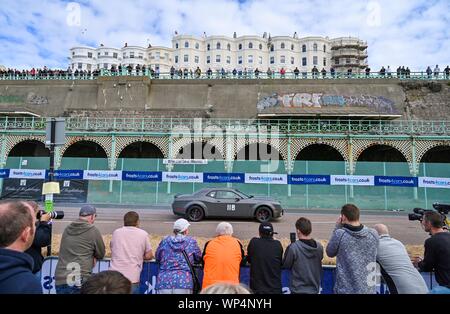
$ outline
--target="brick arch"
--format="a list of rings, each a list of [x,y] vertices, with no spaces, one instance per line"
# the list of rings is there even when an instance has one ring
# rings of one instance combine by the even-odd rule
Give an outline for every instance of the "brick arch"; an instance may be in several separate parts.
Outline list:
[[[152,144],[158,148],[161,152],[165,159],[168,155],[167,139],[163,139],[144,137],[137,137],[135,138],[116,138],[115,154],[113,158],[117,159],[122,151],[128,146],[134,143],[139,142],[144,142]]]
[[[373,146],[382,145],[391,147],[399,151],[408,163],[411,164],[412,161],[410,151],[410,150],[405,146],[410,145],[408,141],[403,141],[406,143],[399,143],[388,141],[373,141],[371,142],[366,144],[358,147],[354,152],[354,162],[357,162],[361,154],[367,149]]]
[[[220,146],[215,137],[212,138],[194,138],[196,139],[188,138],[183,138],[173,143],[172,150],[171,158],[176,158],[178,155],[181,149],[182,148],[186,146],[191,144],[200,142],[208,144],[215,147],[222,157],[223,161],[225,158],[224,153],[223,142]]]
[[[5,156],[5,161],[7,160],[6,159],[9,155],[11,151],[16,145],[26,141],[34,141],[32,140],[38,141],[44,144],[45,146],[45,136],[41,136],[35,135],[37,136],[8,136],[5,141],[6,141]]]
[[[287,140],[285,139],[278,139],[276,140],[280,142],[278,146],[273,144],[271,139],[265,138],[241,138],[234,142],[234,147],[231,158],[230,159],[234,160],[237,158],[237,154],[243,149],[247,146],[258,143],[261,144],[265,144],[270,146],[277,150],[285,163],[285,165],[288,160],[287,151]]]
[[[342,157],[345,162],[348,162],[347,145],[346,140],[339,140],[317,139],[292,139],[291,160],[292,162],[296,160],[297,155],[304,149],[309,146],[317,144],[321,144],[329,146],[337,150]]]
[[[108,163],[111,169],[113,164],[111,156],[111,137],[101,137],[79,136],[66,136],[66,141],[64,146],[58,148],[57,151],[58,152],[55,157],[55,167],[59,168],[61,164],[62,159],[65,152],[70,146],[78,142],[83,141],[90,141],[95,143],[101,146],[105,152],[108,159]]]
[[[428,142],[417,143],[416,158],[416,164],[419,164],[426,153],[430,151],[432,149],[439,146],[445,146],[450,147],[450,141],[438,141],[432,142],[426,141]]]

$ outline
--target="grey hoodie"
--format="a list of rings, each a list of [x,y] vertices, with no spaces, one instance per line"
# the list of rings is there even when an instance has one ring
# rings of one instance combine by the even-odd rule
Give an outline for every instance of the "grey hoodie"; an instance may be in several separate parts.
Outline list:
[[[100,232],[94,225],[82,220],[78,220],[71,223],[64,231],[61,241],[58,261],[55,272],[56,285],[70,284],[66,281],[68,277],[72,279],[78,268],[80,271],[82,277],[78,276],[82,283],[85,280],[91,275],[94,264],[94,258],[98,260],[104,258],[105,252],[105,246]]]
[[[299,240],[290,245],[286,250],[283,263],[283,267],[291,270],[291,280],[290,287],[291,293],[302,294],[318,294],[320,290],[320,286],[322,275],[322,270],[323,248],[319,242],[315,241],[317,245],[316,247],[311,246]]]
[[[329,257],[337,257],[336,262],[336,279],[334,289],[335,294],[376,294],[376,260],[378,243],[379,243],[378,233],[373,229],[362,226],[359,228],[345,225],[344,227],[338,225],[334,231],[325,251]]]

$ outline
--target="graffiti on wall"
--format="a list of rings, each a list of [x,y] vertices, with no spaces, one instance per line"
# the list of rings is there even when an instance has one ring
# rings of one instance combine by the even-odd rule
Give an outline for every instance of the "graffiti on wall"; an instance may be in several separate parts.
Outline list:
[[[49,102],[46,96],[40,96],[33,93],[29,93],[28,97],[27,98],[27,102],[28,104],[37,105],[47,105]]]
[[[362,95],[354,95],[350,96],[346,95],[331,95],[320,93],[298,93],[280,94],[275,93],[263,97],[258,101],[257,106],[258,111],[261,111],[267,108],[278,107],[305,108],[322,108],[327,106],[354,107],[367,107],[376,110],[377,112],[392,113],[396,112],[394,101],[382,96]]]

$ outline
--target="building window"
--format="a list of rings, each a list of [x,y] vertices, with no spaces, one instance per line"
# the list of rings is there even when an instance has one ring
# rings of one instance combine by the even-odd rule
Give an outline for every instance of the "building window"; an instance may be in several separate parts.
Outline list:
[[[78,69],[82,69],[82,63],[78,63]]]
[[[221,56],[220,55],[216,55],[216,63],[220,63],[221,61]]]
[[[306,45],[302,45],[302,52],[306,52]]]
[[[253,49],[253,44],[251,41],[248,46],[249,49]]]
[[[155,60],[160,60],[160,52],[156,52],[155,55]]]
[[[199,43],[195,43],[195,49],[199,49]]]
[[[104,63],[103,66],[104,69],[108,69],[108,64],[106,63]]]
[[[221,48],[221,43],[219,42],[217,42],[216,47],[217,50],[220,50]]]
[[[139,59],[143,59],[143,53],[139,53],[138,56]]]
[[[210,64],[210,56],[207,56],[207,64]]]
[[[72,54],[72,56],[75,56],[75,51],[73,51]]]
[[[199,56],[196,56],[194,57],[195,63],[199,63]]]
[[[253,63],[253,55],[249,55],[248,58],[248,63],[251,64]]]
[[[314,43],[313,46],[313,51],[316,52],[317,52],[318,47],[316,43]]]
[[[188,62],[189,58],[189,56],[188,55],[184,55],[184,62]]]
[[[262,44],[259,44],[259,50],[262,50]]]
[[[285,43],[281,43],[280,47],[281,49],[285,49]]]
[[[274,64],[275,63],[273,55],[271,58],[270,56],[270,64]]]
[[[302,66],[307,66],[307,59],[308,58],[304,57],[302,59]]]
[[[230,64],[231,62],[231,57],[229,56],[227,56],[226,61],[227,64]]]
[[[178,63],[178,56],[175,56],[175,63]]]
[[[291,57],[291,64],[293,65],[295,62],[295,58],[293,57]]]
[[[185,49],[186,48],[189,48],[189,42],[186,41],[184,44]]]
[[[242,44],[239,44],[238,47],[239,50],[242,50]]]
[[[294,50],[294,44],[291,44],[291,50]]]
[[[238,64],[242,64],[242,56],[238,56]]]
[[[274,45],[271,45],[270,50],[272,53],[274,50]]]
[[[259,63],[261,66],[263,63],[263,57],[261,56],[258,57]]]
[[[229,44],[227,44],[227,50],[230,51],[231,51],[231,45]]]
[[[88,58],[92,58],[92,52],[88,52],[87,56]]]
[[[210,44],[207,44],[207,51],[210,51]]]
[[[101,53],[99,52],[98,52],[97,56],[98,54],[98,56],[99,58]],[[125,58],[125,54],[124,52],[124,56]]]
[[[350,58],[346,58],[346,63],[349,64],[351,63],[351,59]]]
[[[113,53],[113,58],[117,59],[118,57],[118,53]]]
[[[313,65],[318,65],[318,57],[317,56],[313,56]]]
[[[339,59],[335,59],[335,64],[338,65],[339,65]]]
[[[126,58],[126,53],[123,53],[123,58]],[[100,53],[97,55],[100,56]]]
[[[323,58],[323,66],[327,66],[327,59],[325,58]]]
[[[326,52],[326,45],[323,45],[323,51]]]
[[[281,56],[280,59],[280,63],[284,64],[285,62],[285,56]]]
[[[175,45],[176,50],[177,49],[179,48],[179,44],[177,42]]]

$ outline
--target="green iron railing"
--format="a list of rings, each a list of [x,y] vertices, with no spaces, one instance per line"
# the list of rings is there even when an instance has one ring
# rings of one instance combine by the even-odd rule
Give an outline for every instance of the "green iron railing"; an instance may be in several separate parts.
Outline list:
[[[450,121],[399,120],[388,121],[384,120],[314,120],[268,119],[264,120],[258,119],[223,119],[167,118],[115,118],[67,117],[66,122],[66,131],[99,132],[157,132],[180,131],[187,130],[191,132],[197,130],[213,132],[218,129],[233,132],[248,132],[267,131],[291,134],[313,133],[318,134],[358,134],[397,135],[450,135]],[[6,131],[17,130],[24,130],[45,131],[46,118],[38,117],[2,117],[0,121],[0,130]]]

